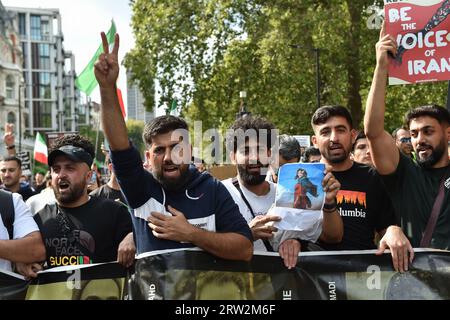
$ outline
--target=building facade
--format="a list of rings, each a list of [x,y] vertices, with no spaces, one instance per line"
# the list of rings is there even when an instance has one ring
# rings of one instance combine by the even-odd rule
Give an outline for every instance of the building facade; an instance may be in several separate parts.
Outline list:
[[[131,81],[132,75],[130,71],[127,71],[127,118],[137,120],[144,121],[144,123],[149,122],[155,118],[155,110],[152,112],[147,112],[144,103],[145,101],[137,83]]]
[[[23,54],[23,76],[25,84],[25,107],[28,111],[25,123],[29,136],[34,137],[36,132],[48,132],[77,131],[77,113],[78,95],[75,86],[75,59],[72,53],[64,50],[63,43],[64,38],[62,30],[61,17],[58,9],[35,9],[29,8],[7,7],[7,11],[13,19],[18,29],[21,50]]]
[[[27,112],[24,108],[23,90],[24,86],[24,82],[22,72],[23,57],[18,35],[12,19],[0,1],[0,135],[1,137],[0,142],[1,150],[0,154],[4,154],[5,150],[3,140],[3,136],[6,122],[14,124],[14,128],[16,140],[23,136],[25,129],[23,125]]]

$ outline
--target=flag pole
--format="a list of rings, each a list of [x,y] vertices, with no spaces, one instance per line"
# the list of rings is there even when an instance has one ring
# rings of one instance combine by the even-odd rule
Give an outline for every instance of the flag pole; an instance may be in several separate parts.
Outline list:
[[[96,140],[95,145],[95,159],[97,159],[97,155],[98,143],[99,137],[100,123],[100,119],[98,119],[97,124]]]

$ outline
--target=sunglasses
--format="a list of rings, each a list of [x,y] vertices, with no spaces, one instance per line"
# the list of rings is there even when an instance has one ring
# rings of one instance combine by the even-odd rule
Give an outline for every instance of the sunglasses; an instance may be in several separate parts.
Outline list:
[[[405,137],[402,138],[398,140],[402,143],[411,143],[411,138]]]

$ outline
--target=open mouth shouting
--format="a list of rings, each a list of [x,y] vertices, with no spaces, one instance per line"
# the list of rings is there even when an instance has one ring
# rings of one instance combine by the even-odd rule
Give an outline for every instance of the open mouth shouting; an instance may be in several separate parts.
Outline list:
[[[177,165],[172,164],[168,165],[163,165],[162,171],[163,169],[163,175],[166,177],[178,177],[180,174],[179,166]]]
[[[58,182],[58,187],[60,192],[66,192],[68,191],[70,187],[70,183],[66,181],[63,180],[63,181]]]

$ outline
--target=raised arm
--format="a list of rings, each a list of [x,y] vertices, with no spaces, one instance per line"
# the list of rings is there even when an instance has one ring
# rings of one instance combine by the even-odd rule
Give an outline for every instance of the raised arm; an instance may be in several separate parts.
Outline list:
[[[380,39],[376,45],[376,54],[377,62],[371,87],[367,101],[364,119],[364,125],[365,133],[369,142],[370,150],[375,167],[380,174],[385,175],[393,173],[397,168],[399,161],[399,153],[394,140],[390,134],[384,130],[386,84],[388,73],[389,59],[388,52],[390,52],[395,56],[397,53],[397,45],[393,36],[385,34],[383,25],[380,35]]]
[[[106,36],[103,31],[101,35],[104,53],[100,55],[98,60],[95,65],[95,75],[100,87],[101,99],[101,117],[103,129],[106,137],[110,145],[111,150],[116,151],[121,151],[129,148],[129,143],[126,125],[121,112],[117,92],[116,82],[119,74],[118,52],[119,48],[119,35],[115,34],[114,46],[112,52],[110,53]]]
[[[15,156],[16,154],[15,142],[14,129],[14,125],[9,123],[8,122],[5,126],[4,143],[7,150],[8,156]]]

